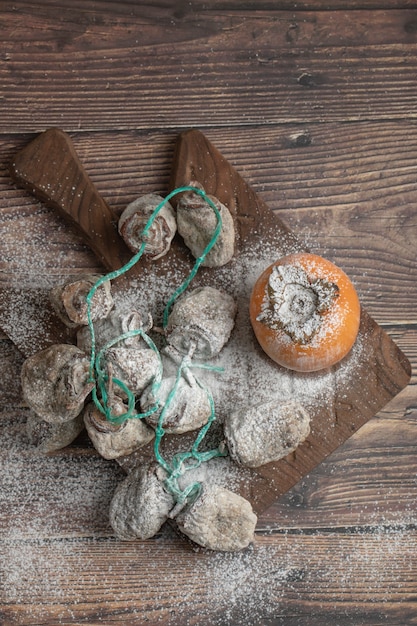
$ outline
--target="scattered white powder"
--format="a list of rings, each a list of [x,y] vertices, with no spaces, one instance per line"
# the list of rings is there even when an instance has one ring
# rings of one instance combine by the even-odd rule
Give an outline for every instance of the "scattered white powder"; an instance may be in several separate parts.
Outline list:
[[[370,535],[334,536],[336,559],[323,558],[319,572],[316,561],[306,551],[302,533],[283,535],[279,545],[269,545],[267,536],[260,536],[252,550],[237,554],[196,554],[185,551],[181,540],[176,540],[168,527],[151,545],[158,559],[148,560],[149,552],[139,541],[132,544],[127,571],[125,553],[117,554],[108,570],[96,573],[99,587],[106,581],[106,593],[116,602],[128,604],[132,595],[129,589],[114,585],[112,571],[125,571],[128,578],[135,562],[141,564],[141,585],[150,586],[150,602],[154,605],[167,598],[166,590],[177,589],[179,567],[183,564],[188,576],[180,601],[155,613],[155,622],[188,625],[194,624],[231,625],[248,621],[255,626],[297,612],[288,597],[297,600],[308,589],[311,602],[319,605],[328,595],[329,583],[340,593],[357,589],[357,580],[366,581],[365,599],[389,600],[402,585],[406,570],[412,575],[412,552],[407,527],[387,528],[382,524]],[[0,478],[0,603],[29,602],[34,598],[69,603],[57,623],[68,623],[80,602],[88,602],[82,577],[94,577],[94,572],[88,568],[91,550],[98,550],[106,541],[113,543],[108,522],[108,506],[116,485],[124,477],[115,463],[105,461],[86,449],[41,458],[27,443],[24,434],[25,413],[2,414],[0,427],[3,463]],[[276,241],[266,247],[259,245],[236,258],[209,283],[235,296],[239,306],[237,325],[230,342],[213,364],[224,367],[224,374],[205,372],[202,376],[213,391],[220,420],[235,406],[261,402],[275,397],[284,399],[294,397],[312,406],[332,404],[335,385],[348,388],[367,361],[363,338],[359,337],[349,357],[333,372],[304,375],[291,374],[271,363],[256,347],[247,316],[248,298],[257,277],[271,263],[284,254],[295,251]],[[19,324],[25,340],[30,341],[48,330],[42,311],[46,290],[57,281],[49,276],[43,257],[34,258],[31,252],[23,254],[16,263],[17,285],[32,263],[37,280],[34,291],[23,290],[13,295],[11,325]],[[129,289],[117,293],[117,305],[152,309],[156,323],[160,323],[164,304],[189,268],[181,261],[167,263],[163,278],[156,279],[150,271],[133,281]],[[216,463],[216,481],[235,489],[242,477],[225,461],[219,458]],[[130,606],[130,614],[140,619],[141,610]],[[315,577],[314,591],[307,585],[309,577]],[[45,269],[45,279],[39,284],[39,269]],[[317,536],[314,550],[323,549]],[[7,250],[7,236],[1,249]],[[21,250],[32,250],[24,244]]]
[[[48,292],[52,287],[62,283],[68,272],[73,256],[75,268],[80,265],[90,271],[97,267],[97,261],[92,253],[82,242],[80,235],[53,211],[45,208],[42,204],[27,200],[28,207],[22,206],[19,211],[11,211],[0,217],[1,241],[0,270],[5,269],[7,282],[4,290],[0,294],[2,309],[2,327],[24,354],[33,353],[45,346],[45,342],[53,331],[51,323],[50,309]],[[18,240],[15,233],[19,233]]]
[[[71,263],[71,258],[74,253],[74,259],[73,268],[78,267],[81,262],[82,267],[97,267],[97,261],[93,253],[84,245],[81,235],[53,210],[46,208],[43,204],[28,198],[25,200],[19,197],[19,210],[11,210],[0,216],[1,231],[2,235],[1,246],[0,268],[6,267],[8,285],[16,288],[39,286],[44,286],[60,273],[67,274]]]
[[[272,618],[280,613],[280,601],[291,586],[291,580],[299,575],[289,560],[289,554],[283,557],[279,550],[269,546],[259,545],[242,553],[223,553],[198,555],[198,559],[193,558],[190,573],[195,585],[195,589],[187,589],[180,605],[172,616],[175,624],[209,623],[214,626],[218,625],[248,623],[254,626],[265,624],[266,618]],[[187,613],[193,616],[189,618]]]
[[[332,406],[335,392],[335,383],[342,387],[352,374],[360,358],[362,341],[360,337],[350,356],[340,365],[336,375],[332,370],[307,375],[290,372],[277,366],[259,349],[251,328],[248,312],[249,299],[254,283],[261,272],[280,256],[294,250],[293,244],[278,238],[266,245],[260,240],[236,255],[229,265],[215,271],[206,270],[193,281],[190,288],[198,286],[201,280],[234,296],[238,305],[236,324],[230,340],[218,357],[212,360],[211,364],[223,369],[223,373],[195,368],[194,372],[213,393],[218,419],[221,423],[230,412],[264,403],[275,399],[279,401],[294,398],[305,404],[308,410],[319,412],[321,406]],[[190,271],[189,263],[184,259],[165,257],[163,261],[162,277],[156,277],[151,266],[147,268],[127,286],[123,281],[114,281],[113,288],[115,304],[118,309],[137,309],[151,313],[157,326],[162,325],[162,315],[165,304]],[[34,291],[35,296],[32,300],[24,290],[12,294],[14,315],[19,318],[24,337],[29,341],[46,333],[48,329],[42,326],[42,314],[47,296],[45,277],[42,291]],[[228,471],[232,487],[236,488],[239,479],[237,473]],[[225,464],[221,471],[216,472],[223,481]],[[153,333],[155,341],[160,341],[161,337]],[[332,429],[334,425],[330,420],[327,428]],[[326,433],[321,431],[322,438],[326,439]],[[311,429],[314,434],[314,422]]]
[[[348,594],[372,605],[394,600],[397,592],[407,584],[413,583],[415,572],[412,553],[412,541],[406,527],[388,528],[380,526],[370,534],[348,535],[331,534],[312,538],[315,552],[313,557],[306,548],[306,540],[304,534],[282,536],[282,540],[270,546],[267,537],[259,539],[253,550],[238,554],[221,554],[201,555],[191,566],[191,577],[195,582],[195,591],[185,589],[182,604],[176,611],[174,624],[210,624],[221,626],[248,623],[259,626],[297,615],[307,623],[309,616],[297,610],[297,598],[304,599],[308,593],[311,615],[319,613],[321,604],[331,602],[332,589],[336,598]],[[196,603],[201,593],[204,604],[200,613]],[[361,604],[357,613],[366,614],[367,609]],[[329,558],[328,550],[333,548],[334,557]],[[193,617],[187,619],[189,612]]]
[[[89,449],[68,451],[51,456],[40,455],[27,441],[25,433],[26,411],[1,412],[0,441],[2,452],[2,463],[0,475],[0,601],[5,602],[19,601],[29,595],[61,595],[65,592],[56,583],[57,572],[65,571],[67,558],[72,552],[72,543],[63,541],[56,550],[47,549],[50,544],[66,537],[98,537],[111,534],[107,512],[111,496],[123,473],[115,464],[106,462]]]
[[[196,374],[207,382],[214,395],[218,417],[221,421],[230,411],[248,403],[255,404],[275,398],[284,400],[293,395],[312,404],[319,402],[327,403],[334,386],[334,374],[320,373],[310,376],[289,373],[278,367],[260,351],[254,338],[248,315],[248,306],[250,294],[258,276],[265,268],[282,255],[296,251],[293,241],[278,237],[266,245],[260,240],[235,256],[229,264],[213,272],[205,271],[202,280],[210,285],[224,290],[236,298],[238,305],[238,315],[231,339],[220,355],[211,364],[225,368],[222,375],[195,369]],[[162,276],[155,277],[151,267],[143,270],[139,277],[133,279],[129,287],[120,287],[117,280],[113,285],[117,309],[129,309],[150,310],[157,326],[162,325],[162,312],[167,301],[174,291],[188,274],[190,267],[186,260],[168,257],[162,259],[163,267]],[[31,283],[32,289],[23,288],[10,294],[10,318],[6,325],[15,333],[18,326],[21,340],[31,353],[37,350],[37,337],[41,343],[50,331],[50,319],[47,313],[48,290],[57,282],[57,278],[46,275],[38,274],[36,285]],[[200,275],[189,286],[189,290],[199,285]],[[28,258],[20,259],[23,265],[29,266]],[[153,339],[160,344],[160,338],[153,333]],[[352,369],[353,359],[348,357]],[[338,373],[338,383],[342,379]]]

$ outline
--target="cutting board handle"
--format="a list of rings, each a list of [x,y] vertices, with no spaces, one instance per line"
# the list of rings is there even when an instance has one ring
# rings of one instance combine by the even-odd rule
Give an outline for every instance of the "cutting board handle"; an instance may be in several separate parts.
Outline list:
[[[118,218],[98,192],[83,166],[76,152],[71,139],[65,132],[57,128],[51,128],[38,136],[15,156],[10,166],[11,177],[20,185],[24,187],[37,198],[58,212],[80,230],[84,240],[91,248],[106,268],[112,270],[121,267],[130,258],[130,253],[118,233],[117,228]]]

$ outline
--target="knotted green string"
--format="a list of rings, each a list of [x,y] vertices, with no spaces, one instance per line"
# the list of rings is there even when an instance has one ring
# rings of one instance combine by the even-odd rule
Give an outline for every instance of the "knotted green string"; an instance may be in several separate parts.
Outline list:
[[[94,403],[105,416],[108,421],[116,424],[120,424],[132,417],[139,418],[145,418],[155,413],[158,409],[157,403],[145,412],[140,414],[135,411],[135,396],[124,382],[114,377],[109,378],[108,374],[102,367],[102,362],[105,358],[106,351],[114,345],[127,339],[132,337],[139,336],[145,341],[149,348],[153,350],[158,358],[158,370],[152,382],[152,393],[156,394],[159,389],[161,383],[163,370],[161,358],[158,349],[150,337],[141,329],[136,329],[125,333],[111,340],[100,350],[95,359],[94,367],[96,379],[96,383],[93,389],[92,394]],[[116,416],[111,413],[111,409],[108,403],[109,397],[108,398],[107,386],[111,379],[111,383],[123,390],[128,400],[128,410],[120,415]],[[97,388],[99,388],[103,403],[100,402],[97,392]]]
[[[220,213],[214,202],[208,197],[204,190],[191,186],[182,186],[172,191],[156,207],[150,216],[142,232],[142,243],[137,253],[123,267],[100,278],[93,286],[86,297],[88,326],[91,338],[89,381],[94,383],[92,395],[94,403],[110,422],[120,424],[130,418],[143,419],[161,409],[158,400],[145,413],[137,413],[135,407],[136,397],[124,382],[114,377],[110,377],[102,366],[106,352],[110,347],[131,337],[140,336],[157,355],[159,364],[157,373],[152,383],[152,396],[157,398],[162,379],[162,362],[159,351],[150,337],[141,329],[130,331],[110,340],[97,354],[95,332],[91,311],[93,298],[98,288],[105,282],[114,280],[128,272],[141,258],[147,245],[146,238],[159,212],[170,199],[180,193],[191,191],[203,198],[215,213],[217,220],[216,227],[208,244],[202,253],[196,260],[190,273],[169,299],[163,312],[163,328],[166,328],[170,311],[177,298],[186,290],[218,238],[222,227],[222,221]],[[165,432],[163,425],[165,416],[174,398],[184,370],[191,367],[198,367],[216,370],[220,369],[204,364],[191,364],[189,358],[185,357],[179,366],[174,384],[161,411],[155,431],[154,453],[157,461],[167,474],[165,485],[177,502],[182,503],[188,499],[197,497],[200,491],[200,483],[192,483],[182,490],[179,486],[178,481],[185,471],[198,467],[201,463],[226,454],[218,448],[204,452],[197,450],[216,417],[214,403],[211,393],[195,378],[196,383],[206,392],[211,408],[210,416],[207,422],[200,430],[190,451],[175,454],[169,463],[161,456],[160,445]],[[113,415],[109,404],[108,383],[118,386],[127,396],[127,411],[119,415]]]

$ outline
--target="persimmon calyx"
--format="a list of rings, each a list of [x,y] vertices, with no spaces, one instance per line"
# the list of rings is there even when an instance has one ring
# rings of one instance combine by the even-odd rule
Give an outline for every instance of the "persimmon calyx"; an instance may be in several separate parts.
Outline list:
[[[303,268],[292,265],[279,265],[272,268],[260,313],[256,319],[270,328],[276,330],[283,330],[295,343],[308,343],[319,329],[323,319],[322,314],[331,308],[332,303],[339,296],[339,289],[336,284],[320,278],[311,280]]]

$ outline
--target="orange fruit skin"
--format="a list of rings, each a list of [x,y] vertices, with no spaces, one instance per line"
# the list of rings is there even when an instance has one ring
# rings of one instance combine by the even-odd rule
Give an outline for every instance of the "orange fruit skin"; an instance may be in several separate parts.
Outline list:
[[[331,367],[347,355],[355,342],[359,330],[360,318],[360,302],[352,282],[342,270],[323,257],[308,253],[295,253],[283,257],[268,267],[259,277],[253,289],[250,301],[250,319],[256,337],[260,345],[269,357],[277,363],[289,369],[302,372],[312,372]],[[278,265],[294,265],[303,268],[310,279],[321,278],[336,284],[339,289],[339,295],[332,303],[329,309],[321,314],[322,322],[318,331],[312,338],[304,343],[296,342],[283,330],[272,329],[257,319],[266,294],[269,277],[274,266]]]

